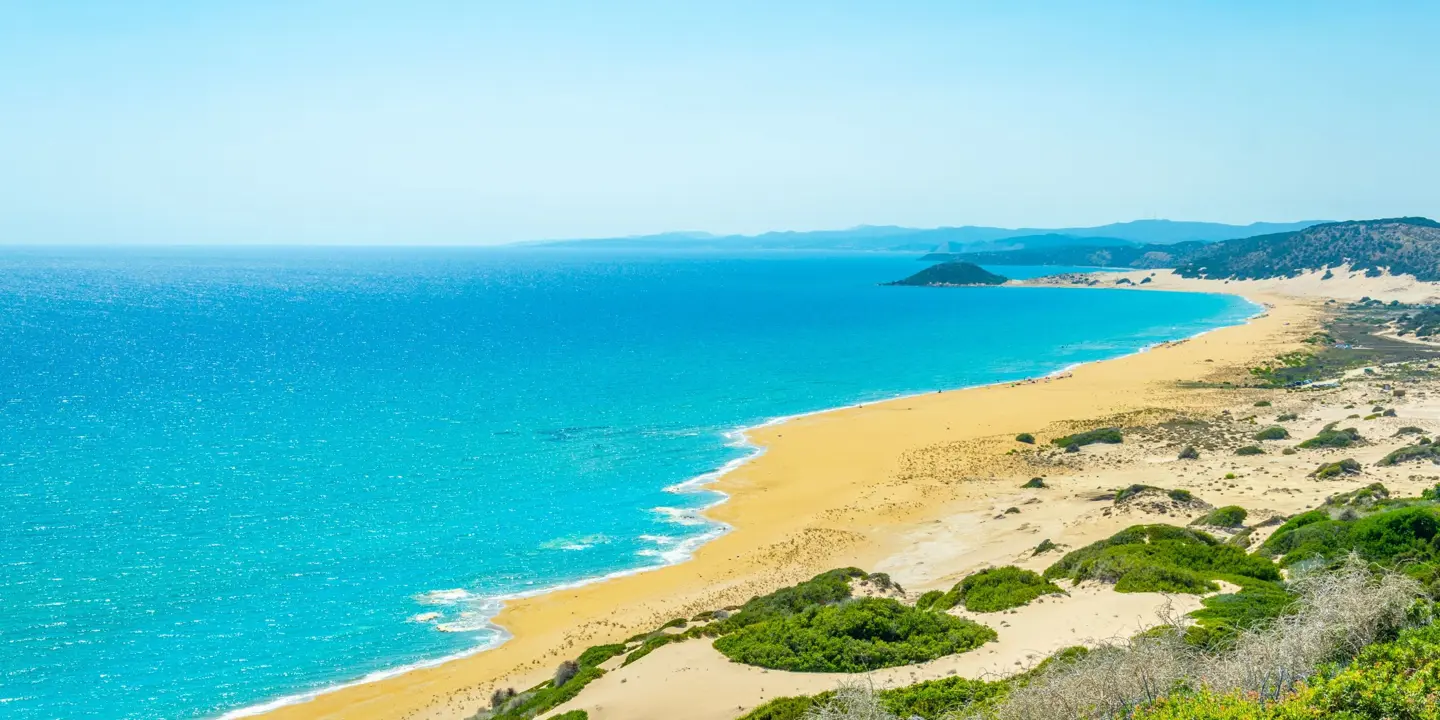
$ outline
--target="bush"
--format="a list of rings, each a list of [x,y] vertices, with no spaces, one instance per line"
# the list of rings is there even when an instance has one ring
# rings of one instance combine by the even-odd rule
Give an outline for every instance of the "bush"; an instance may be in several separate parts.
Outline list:
[[[1397,432],[1393,436],[1398,437],[1411,434],[1416,435],[1424,435],[1426,431],[1422,428],[1414,426],[1405,426],[1396,431]]]
[[[1280,556],[1279,565],[1288,566],[1304,560],[1336,561],[1354,552],[1367,561],[1391,563],[1401,559],[1408,563],[1440,563],[1440,550],[1435,539],[1440,530],[1440,511],[1429,505],[1384,507],[1374,514],[1364,517],[1343,514],[1333,519],[1326,510],[1315,510],[1295,516],[1279,528],[1259,549],[1268,556]]]
[[[1032,433],[1020,433],[1014,438],[1018,442],[1029,444],[1035,444],[1035,439]]]
[[[1037,573],[1012,566],[1006,566],[979,571],[965,578],[952,589],[966,609],[975,612],[995,612],[1025,605],[1034,599],[1043,595],[1063,592],[1059,587],[1045,580]]]
[[[932,590],[924,593],[916,600],[915,607],[920,610],[924,610],[932,608],[936,600],[940,599],[945,593],[939,590]]]
[[[1328,428],[1323,430],[1314,437],[1299,443],[1298,447],[1303,449],[1320,448],[1341,448],[1348,447],[1364,441],[1355,428],[1348,428],[1337,430],[1332,428]]]
[[[1271,426],[1260,431],[1253,436],[1256,440],[1262,441],[1273,440],[1282,440],[1290,438],[1290,434],[1284,427],[1276,426]]]
[[[1109,427],[1069,435],[1053,439],[1052,444],[1068,449],[1096,443],[1114,444],[1123,443],[1123,436],[1121,430],[1117,428]]]
[[[922,662],[975,648],[997,638],[993,630],[973,622],[941,613],[921,611],[887,598],[865,598],[842,604],[813,607],[793,615],[777,617],[747,626],[714,642],[714,647],[733,661],[773,669],[809,672],[857,672]]]
[[[588,713],[584,710],[574,710],[552,716],[549,720],[588,720]]]
[[[1046,580],[1069,578],[1077,582],[1092,579],[1115,584],[1119,592],[1164,592],[1205,593],[1219,589],[1212,580],[1244,578],[1277,582],[1281,578],[1274,565],[1267,559],[1246,554],[1243,549],[1221,543],[1204,533],[1165,525],[1139,525],[1126,529],[1109,538],[1068,553],[1044,572]]]
[[[1298,415],[1295,413],[1284,413],[1277,416],[1276,421],[1279,422],[1293,421],[1298,419]]]
[[[1047,552],[1051,550],[1058,549],[1058,545],[1049,539],[1044,539],[1036,546],[1032,552],[1032,557]]]
[[[1196,520],[1191,524],[1228,528],[1235,528],[1242,527],[1248,514],[1244,508],[1232,505],[1218,508]]]
[[[827,571],[797,585],[780,589],[767,595],[754,597],[728,618],[710,626],[716,634],[732,631],[756,623],[801,612],[815,606],[835,603],[851,598],[850,580],[868,577],[864,571],[851,567]]]
[[[1339,461],[1323,464],[1310,474],[1317,480],[1322,480],[1334,477],[1353,474],[1357,474],[1361,472],[1361,467],[1357,461],[1349,458],[1346,458]]]
[[[1382,466],[1390,466],[1409,461],[1440,458],[1440,444],[1430,443],[1402,447],[1387,454],[1376,464]]]
[[[1037,477],[1032,478],[1022,485],[1022,489],[1038,489],[1047,487],[1043,479],[1044,478]]]
[[[624,653],[626,649],[626,644],[617,643],[593,646],[582,652],[576,661],[581,667],[591,667],[600,665],[611,658]]]
[[[1265,400],[1261,400],[1254,403],[1254,407],[1269,407],[1272,405],[1271,401]]]
[[[1264,454],[1263,449],[1258,446],[1251,445],[1238,448],[1235,453],[1238,456],[1251,456]]]
[[[1178,453],[1178,459],[1182,460],[1193,459],[1199,459],[1200,455],[1197,449],[1192,446],[1186,446]]]
[[[500,711],[491,716],[490,720],[528,720],[576,697],[587,684],[604,675],[604,671],[594,667],[581,667],[578,672],[564,683],[558,686],[551,682],[547,682],[507,702]]]

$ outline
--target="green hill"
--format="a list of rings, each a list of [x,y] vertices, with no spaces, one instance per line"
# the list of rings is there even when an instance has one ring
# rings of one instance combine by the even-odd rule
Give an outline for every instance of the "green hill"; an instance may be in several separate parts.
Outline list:
[[[999,285],[1008,281],[1006,277],[989,272],[971,262],[945,262],[930,267],[902,280],[890,283],[887,285],[900,286],[921,286],[934,287],[992,285]]]
[[[958,261],[991,265],[1058,265],[1145,269],[1172,268],[1183,277],[1252,279],[1282,277],[1345,265],[1374,274],[1387,270],[1393,274],[1408,274],[1425,281],[1440,281],[1440,224],[1427,218],[1409,217],[1320,224],[1299,230],[1210,243],[1186,242],[1167,245],[1114,246],[1076,245],[1060,247],[1039,247],[993,252],[927,255],[924,259]]]
[[[1375,274],[1387,269],[1393,274],[1410,274],[1421,280],[1440,280],[1440,223],[1425,218],[1411,217],[1322,224],[1298,231],[1225,241],[1204,247],[1176,266],[1176,272],[1182,276],[1249,279],[1279,277],[1348,264],[1354,269],[1370,271]]]

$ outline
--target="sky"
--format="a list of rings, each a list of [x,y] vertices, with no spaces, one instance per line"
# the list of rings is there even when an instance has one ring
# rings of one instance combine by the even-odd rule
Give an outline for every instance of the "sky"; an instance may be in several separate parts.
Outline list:
[[[1354,2],[838,2],[431,2],[0,0],[0,243],[477,244],[693,230],[727,233],[840,228],[863,224],[1065,227],[1151,217],[1236,223],[1440,214],[1440,2]]]

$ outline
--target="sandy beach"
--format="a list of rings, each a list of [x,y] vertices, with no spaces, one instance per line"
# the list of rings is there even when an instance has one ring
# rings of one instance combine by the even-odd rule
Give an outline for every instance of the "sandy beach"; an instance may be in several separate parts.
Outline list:
[[[975,568],[1009,562],[1040,570],[1056,557],[1028,557],[1040,538],[1078,547],[1143,519],[1100,509],[1087,497],[1095,491],[1141,481],[1175,487],[1175,468],[1160,466],[1162,438],[1145,448],[1089,450],[1074,458],[1044,459],[1047,478],[1062,479],[1059,491],[1046,495],[1020,490],[1013,480],[1036,472],[1037,458],[1014,440],[1015,433],[1034,432],[1041,448],[1053,437],[1108,421],[1141,426],[1185,413],[1211,415],[1276,394],[1212,386],[1218,380],[1243,378],[1249,368],[1297,347],[1320,326],[1327,296],[1414,299],[1435,294],[1431,286],[1390,278],[1345,278],[1320,285],[1305,278],[1254,284],[1183,280],[1167,273],[1138,272],[1106,277],[1153,278],[1144,289],[1234,292],[1265,306],[1264,313],[1245,323],[1047,379],[918,396],[812,415],[755,430],[749,438],[766,452],[715,483],[731,499],[707,513],[734,528],[683,564],[510,603],[495,620],[514,636],[499,648],[379,681],[353,686],[269,712],[270,718],[463,718],[476,713],[496,687],[527,687],[547,677],[555,665],[593,644],[618,641],[675,617],[726,606],[841,565],[888,572],[911,592],[948,585]],[[835,677],[771,672],[729,664],[704,642],[669,645],[621,672],[605,676],[567,708],[586,708],[593,718],[659,718],[685,706],[687,717],[734,717],[767,698],[834,687]],[[1183,611],[1195,599],[1136,595],[1115,606],[1117,594],[1081,588],[1063,600],[1023,609],[1034,617],[1007,616],[1009,626],[1030,628],[1025,635],[1005,634],[985,651],[881,673],[880,684],[939,674],[998,674],[1067,643],[1128,632],[1168,603]],[[1253,471],[1244,487],[1199,483],[1234,458],[1216,459],[1186,482],[1212,502],[1242,500],[1281,512],[1296,512],[1335,487],[1274,492],[1295,482],[1281,465]],[[704,708],[686,704],[702,678],[711,687],[722,678],[736,690]],[[1063,636],[1050,631],[1057,612],[1071,622]]]

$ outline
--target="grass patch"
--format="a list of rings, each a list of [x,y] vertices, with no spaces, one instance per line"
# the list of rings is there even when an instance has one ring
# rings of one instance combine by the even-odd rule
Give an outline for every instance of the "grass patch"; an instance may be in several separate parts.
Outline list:
[[[1007,682],[990,682],[953,676],[876,692],[877,699],[884,710],[899,718],[919,717],[923,720],[936,720],[1003,695],[1007,688]],[[813,696],[783,697],[764,703],[739,720],[803,720],[811,711],[817,711],[835,697],[835,691],[826,691]]]
[[[1238,456],[1252,456],[1265,454],[1263,449],[1258,446],[1251,445],[1249,446],[1243,446],[1237,449],[1235,453]]]
[[[755,623],[715,640],[714,647],[733,661],[773,669],[807,672],[857,672],[922,662],[972,649],[997,638],[993,629],[942,613],[923,611],[886,598],[865,598],[837,605],[814,606],[798,613]]]

